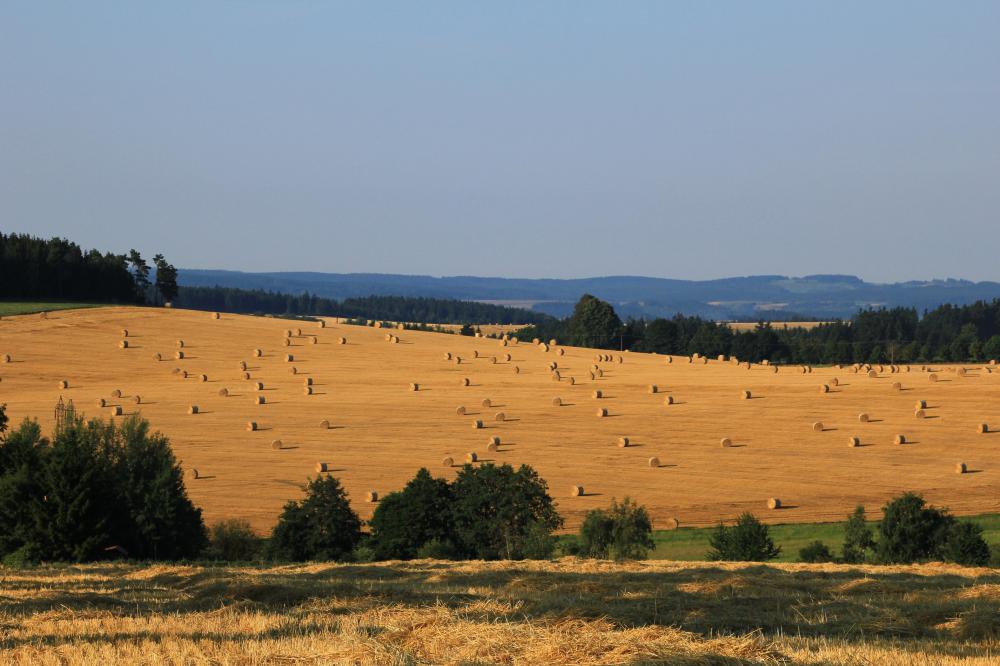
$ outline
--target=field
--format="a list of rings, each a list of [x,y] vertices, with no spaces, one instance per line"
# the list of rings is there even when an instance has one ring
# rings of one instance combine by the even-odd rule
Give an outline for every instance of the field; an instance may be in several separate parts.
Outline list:
[[[996,571],[937,565],[886,567],[643,562],[623,565],[566,559],[553,562],[449,563],[428,560],[361,565],[319,564],[262,568],[116,565],[61,566],[3,572],[0,584],[0,659],[4,664],[47,665],[203,663],[220,664],[679,664],[684,665],[789,664],[894,666],[900,664],[995,664],[1000,644],[1000,575]]]
[[[100,305],[75,303],[41,302],[12,302],[0,301],[0,317],[73,309],[100,307]]]
[[[749,509],[771,524],[840,521],[860,502],[876,517],[883,502],[903,490],[915,490],[960,515],[1000,513],[1000,433],[975,431],[981,421],[1000,429],[1000,373],[972,366],[963,374],[950,367],[935,367],[937,383],[917,366],[893,375],[887,366],[875,379],[843,369],[739,366],[717,360],[689,363],[687,358],[627,353],[599,363],[604,375],[590,379],[595,350],[568,347],[545,350],[524,341],[503,348],[498,340],[332,324],[327,326],[254,317],[149,308],[101,308],[8,318],[0,320],[0,355],[10,354],[13,362],[0,364],[0,398],[14,421],[36,416],[47,430],[52,427],[54,403],[62,396],[87,415],[108,416],[113,406],[141,414],[169,437],[186,470],[198,469],[200,478],[187,477],[188,490],[209,523],[225,517],[245,517],[262,533],[271,528],[284,502],[297,497],[318,462],[326,462],[345,485],[363,518],[374,507],[363,500],[369,489],[384,494],[401,487],[421,465],[447,477],[458,471],[441,463],[449,455],[459,465],[471,451],[482,460],[532,464],[547,481],[570,530],[578,526],[585,512],[628,494],[648,507],[657,528],[676,518],[681,526],[709,526]],[[914,418],[914,402],[927,400],[927,418]],[[769,496],[782,499],[783,509],[770,511],[764,506]],[[498,452],[486,450],[490,436],[502,438]],[[557,362],[562,381],[554,381],[547,365]],[[285,329],[303,329],[283,347]],[[129,348],[120,348],[121,329],[128,328]],[[184,340],[184,359],[174,359],[178,340]],[[446,351],[463,358],[461,365],[444,360]],[[580,484],[587,492],[571,498],[571,486]],[[239,362],[246,361],[251,379],[243,379]],[[847,447],[850,436],[860,436],[861,447]],[[304,394],[305,379],[313,380],[313,395]],[[860,411],[872,415],[869,423],[858,423]],[[961,460],[972,473],[954,473]],[[616,446],[621,436],[630,438],[629,448]],[[396,345],[385,341],[389,332],[400,336]],[[896,434],[905,434],[907,444],[893,444]],[[719,446],[722,437],[732,438],[733,447]],[[597,418],[598,407],[607,408],[608,417]],[[472,428],[473,419],[483,419],[483,429]]]

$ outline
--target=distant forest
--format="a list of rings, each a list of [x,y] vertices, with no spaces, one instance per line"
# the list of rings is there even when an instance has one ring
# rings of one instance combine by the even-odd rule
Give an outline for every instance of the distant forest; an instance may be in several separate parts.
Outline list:
[[[776,329],[763,322],[751,331],[736,331],[722,323],[680,315],[667,319],[621,321],[610,304],[586,294],[577,304],[572,317],[526,328],[517,333],[522,338],[556,339],[564,343],[609,349],[681,355],[701,354],[710,357],[725,355],[752,362],[767,360],[777,363],[810,364],[970,361],[979,362],[1000,358],[1000,299],[961,306],[943,305],[919,317],[916,309],[906,308],[861,311],[849,321],[826,323],[811,329]]]

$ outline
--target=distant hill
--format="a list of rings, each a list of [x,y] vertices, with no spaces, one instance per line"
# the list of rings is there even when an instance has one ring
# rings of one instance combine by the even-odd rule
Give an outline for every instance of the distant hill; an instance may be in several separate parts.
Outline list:
[[[699,281],[629,276],[614,276],[563,280],[551,279],[519,279],[463,276],[443,277],[356,273],[352,274],[305,272],[244,273],[236,271],[181,269],[178,282],[184,286],[221,286],[299,294],[306,291],[314,295],[338,299],[376,295],[414,296],[479,301],[523,307],[558,316],[566,316],[582,293],[589,293],[612,303],[621,316],[670,316],[681,313],[720,320],[765,318],[779,320],[802,316],[826,319],[851,316],[861,308],[907,306],[923,311],[947,303],[961,305],[1000,297],[1000,283],[949,279],[882,284],[866,282],[852,275],[818,275],[791,277],[777,275],[738,277]]]

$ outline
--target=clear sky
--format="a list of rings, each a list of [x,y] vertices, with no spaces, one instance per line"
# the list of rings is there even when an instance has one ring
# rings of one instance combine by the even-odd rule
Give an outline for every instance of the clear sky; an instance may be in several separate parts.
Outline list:
[[[696,279],[749,274],[852,273],[878,282],[946,276],[1000,280],[1000,1],[804,2],[376,2],[261,1],[59,2],[4,0],[0,4],[0,229],[73,238],[88,247],[164,253],[177,267],[551,277],[633,274]]]

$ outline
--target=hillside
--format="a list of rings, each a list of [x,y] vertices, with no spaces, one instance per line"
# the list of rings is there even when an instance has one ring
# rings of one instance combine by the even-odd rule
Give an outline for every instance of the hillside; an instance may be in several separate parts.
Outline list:
[[[358,565],[319,564],[271,567],[140,566],[106,564],[3,571],[0,580],[0,662],[13,664],[172,663],[255,664],[672,664],[691,665],[782,664],[895,666],[899,664],[995,664],[1000,628],[1000,576],[996,571],[936,565],[890,567],[643,562],[624,565],[565,559],[553,562],[453,563],[427,560]]]
[[[611,303],[622,317],[670,317],[677,313],[721,320],[789,319],[797,314],[821,318],[849,318],[861,308],[907,306],[923,311],[947,303],[959,305],[1000,297],[1000,283],[945,279],[882,284],[866,282],[851,275],[782,276],[749,276],[700,281],[629,276],[616,276],[573,279],[520,279],[464,276],[440,277],[382,274],[349,274],[298,272],[250,273],[235,271],[181,269],[178,280],[184,286],[218,286],[269,290],[297,294],[305,291],[332,299],[374,295],[419,296],[493,302],[533,309],[560,317],[568,315],[581,295],[587,292]]]
[[[257,317],[145,308],[98,308],[0,319],[0,355],[10,354],[12,362],[0,365],[0,388],[12,422],[35,416],[49,430],[58,398],[70,399],[85,414],[107,416],[119,405],[124,414],[140,413],[170,437],[179,460],[201,478],[187,477],[190,495],[210,523],[225,517],[246,517],[260,531],[269,529],[286,500],[300,497],[300,487],[320,461],[341,478],[362,518],[372,513],[364,498],[371,489],[383,495],[402,486],[421,465],[447,477],[457,470],[441,464],[446,455],[460,465],[470,451],[483,460],[533,465],[546,480],[570,529],[577,526],[585,512],[628,494],[648,507],[656,525],[710,525],[748,510],[773,523],[840,520],[860,502],[872,512],[901,490],[915,490],[958,514],[1000,513],[1000,433],[1000,373],[984,368],[935,367],[936,383],[918,365],[892,374],[887,366],[875,379],[843,369],[751,366],[714,360],[690,364],[687,358],[631,353],[596,363],[593,350],[560,346],[546,351],[526,342],[503,347],[498,340],[330,324],[325,327]],[[764,508],[768,497],[780,497],[785,507],[771,512]],[[926,419],[913,416],[917,400],[927,401]],[[283,347],[285,329],[304,328]],[[562,381],[554,381],[548,365],[557,362]],[[486,447],[492,435],[502,439],[496,452]],[[976,433],[981,422],[995,424],[988,434]],[[966,462],[971,473],[955,474],[957,462]],[[573,485],[583,485],[584,496],[570,497]],[[464,359],[460,365],[445,360],[446,352]],[[122,329],[128,329],[128,348],[121,349]],[[857,435],[862,446],[848,448],[849,437]],[[893,444],[896,434],[906,435],[906,445]],[[305,395],[305,380],[313,380],[312,395]],[[243,379],[240,362],[245,362],[251,379]],[[872,416],[867,424],[857,421],[862,411]],[[627,449],[616,445],[620,437],[630,438]],[[595,363],[604,375],[589,377]],[[719,446],[725,436],[734,446]]]

